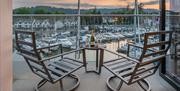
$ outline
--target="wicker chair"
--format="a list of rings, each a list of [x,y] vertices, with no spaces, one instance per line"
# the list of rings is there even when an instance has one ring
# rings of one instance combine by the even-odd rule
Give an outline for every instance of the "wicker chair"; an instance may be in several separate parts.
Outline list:
[[[163,57],[164,59],[171,43],[172,33],[173,32],[167,31],[163,32],[155,32],[145,33],[144,40],[144,46],[138,46],[131,43],[128,44],[128,54],[127,56],[125,55],[114,53],[115,54],[119,56],[121,58],[119,58],[105,62],[104,62],[103,66],[110,71],[110,72],[114,74],[108,78],[106,83],[107,83],[108,88],[113,91],[119,91],[122,86],[123,83],[125,83],[128,85],[135,84],[133,83],[138,83],[143,90],[147,91],[151,91],[151,88],[149,84],[145,79],[146,78],[153,75],[157,70],[163,60]],[[133,45],[134,48],[135,47],[142,49],[140,57],[139,57],[137,61],[137,58],[129,57],[130,51],[129,51]],[[119,83],[117,88],[113,88],[111,83],[109,82],[116,78],[117,80],[117,78],[120,79],[120,83]],[[166,40],[161,40],[160,37],[162,36],[170,36],[165,39]],[[160,40],[155,40],[153,43],[150,39],[150,38],[154,38],[155,37]],[[108,51],[112,53],[114,52]],[[149,42],[150,41],[152,42]]]
[[[37,75],[43,79],[37,84],[35,91],[39,91],[39,88],[43,86],[46,82],[49,82],[53,84],[57,82],[60,82],[61,90],[64,90],[63,85],[62,79],[68,76],[76,80],[76,84],[71,88],[67,90],[67,89],[64,91],[70,91],[74,90],[78,87],[80,83],[79,81],[79,77],[73,74],[72,73],[84,66],[83,62],[70,58],[66,57],[62,57],[65,55],[76,52],[77,50],[60,54],[54,56],[48,57],[43,59],[40,54],[40,50],[44,48],[38,49],[36,46],[35,36],[35,32],[19,31],[15,31],[16,40],[17,50],[19,51],[20,55],[22,55],[33,73]],[[26,41],[28,40],[23,39],[23,36],[25,36],[31,39],[31,40]],[[45,47],[48,48],[50,47]]]

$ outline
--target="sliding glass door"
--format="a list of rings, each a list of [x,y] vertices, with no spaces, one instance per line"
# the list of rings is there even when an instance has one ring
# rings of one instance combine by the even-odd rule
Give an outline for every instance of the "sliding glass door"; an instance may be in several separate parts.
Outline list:
[[[164,24],[160,24],[165,26],[160,26],[164,28],[166,29],[164,30],[167,30],[174,31],[173,36],[172,45],[168,53],[168,55],[163,63],[163,65],[162,65],[160,73],[162,77],[166,80],[174,87],[179,91],[180,87],[180,1],[178,0],[165,0],[167,4],[166,5],[166,12],[163,13],[165,14],[161,14],[162,16],[160,17],[166,17],[165,19],[166,23]],[[161,11],[163,11],[163,9],[161,6]],[[163,23],[162,21],[161,23]],[[169,6],[171,7],[168,7]]]

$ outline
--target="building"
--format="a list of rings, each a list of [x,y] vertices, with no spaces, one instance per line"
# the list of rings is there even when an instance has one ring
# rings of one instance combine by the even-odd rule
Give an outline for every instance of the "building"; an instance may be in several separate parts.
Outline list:
[[[12,0],[0,0],[0,91],[15,91],[12,89],[14,84],[13,81],[15,81],[15,79],[13,79],[13,69],[14,69],[12,65],[13,64],[12,60],[12,39],[13,35],[12,30],[12,19]],[[175,76],[171,77],[167,77],[166,73],[169,73],[165,70],[169,69],[166,64],[167,62],[168,61],[164,60],[161,62],[163,63],[159,72],[161,76],[165,78],[169,83],[171,80],[171,84],[175,87],[175,85],[179,85],[177,89],[179,89],[180,88],[179,83],[177,84],[174,83],[174,80]],[[89,89],[93,91],[97,91],[92,89],[96,89],[96,87],[102,87],[100,86],[96,86],[100,84],[98,83],[99,79],[97,79],[98,80],[91,78],[94,80],[95,84],[90,84],[91,80],[89,80],[90,77],[88,75],[88,83],[87,83],[87,79],[86,82],[87,84],[81,84],[84,85],[88,85],[83,87],[87,88],[86,89],[91,86],[93,87],[89,88]],[[163,30],[165,29],[165,9],[166,8],[162,7],[161,10],[162,11],[160,21],[160,29]],[[163,84],[164,83],[164,79],[163,82],[159,81],[159,76],[157,81],[155,78],[157,77],[153,77],[153,82],[154,80],[160,84],[156,84],[152,87],[156,88]],[[159,88],[163,90],[159,90],[155,89],[154,91],[176,91],[174,90],[169,90],[169,88],[164,86],[162,86]],[[160,3],[163,5],[161,6],[165,6],[165,3],[164,1],[168,1],[166,0],[159,0],[162,2],[164,2],[164,3]],[[22,85],[17,88],[19,88],[26,87],[26,84],[25,86],[23,82]],[[175,0],[177,1],[176,4],[180,4],[180,2],[179,0]],[[99,90],[98,91],[105,91],[107,90],[103,90],[99,88]],[[87,77],[84,73],[84,69],[82,75]],[[29,91],[25,88],[25,89],[21,91]],[[124,90],[127,91],[134,91],[134,89],[132,90]],[[104,86],[102,86],[104,89],[105,84],[102,84]],[[99,76],[94,76],[92,77],[97,77],[99,78]],[[37,26],[39,26],[39,23],[37,23]],[[175,6],[179,7],[180,7],[180,6],[176,5]],[[26,82],[29,84],[30,81]],[[173,10],[176,10],[178,12],[176,8]],[[30,77],[31,77],[31,75],[27,75]],[[103,83],[106,81],[104,79]],[[83,91],[87,91],[85,90],[80,90]],[[162,38],[163,39],[164,39],[163,35]],[[31,86],[33,85],[29,85],[27,86]],[[16,91],[20,91],[22,90],[18,90]],[[17,74],[19,74],[18,71]],[[70,24],[69,22],[68,24]],[[20,65],[22,65],[21,63]],[[23,69],[22,67],[21,69]],[[21,78],[20,80],[22,80]],[[177,80],[176,78],[175,80]],[[59,87],[58,85],[57,87]],[[134,87],[136,87],[135,85]],[[52,88],[54,88],[53,86]],[[32,91],[31,89],[30,91]],[[80,91],[79,89],[78,91]]]

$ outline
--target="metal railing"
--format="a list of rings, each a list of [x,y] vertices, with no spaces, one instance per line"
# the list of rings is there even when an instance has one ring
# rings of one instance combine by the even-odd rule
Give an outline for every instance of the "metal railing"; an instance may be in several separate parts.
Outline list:
[[[149,15],[150,14],[145,15],[141,15],[141,14],[137,15],[131,14],[79,14],[81,15],[75,14],[35,14],[37,15],[31,14],[16,14],[14,15],[13,16],[13,30],[20,30],[35,31],[37,36],[37,38],[48,37],[53,37],[55,36],[59,38],[64,38],[68,37],[68,38],[71,42],[72,43],[68,42],[72,45],[76,45],[77,40],[78,24],[78,17],[79,15],[81,19],[80,22],[80,34],[81,38],[80,43],[84,43],[85,42],[84,37],[91,33],[91,30],[95,30],[95,35],[99,38],[105,39],[105,43],[106,42],[110,40],[119,40],[122,38],[116,38],[118,33],[124,36],[123,39],[130,38],[135,39],[137,38],[133,36],[135,35],[142,34],[146,32],[154,31],[158,31],[159,29],[159,15],[155,14]],[[167,16],[166,23],[167,30],[168,30],[175,26],[178,27],[180,26],[179,22],[175,22],[176,19],[176,21],[180,21],[179,16],[180,18],[180,15],[175,15],[171,16]]]

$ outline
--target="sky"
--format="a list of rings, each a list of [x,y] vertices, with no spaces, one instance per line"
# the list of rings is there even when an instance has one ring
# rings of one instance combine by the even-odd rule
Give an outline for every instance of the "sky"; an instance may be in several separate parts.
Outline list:
[[[78,0],[13,0],[13,8],[26,7],[44,6],[51,6],[59,8],[77,8],[77,6]],[[120,8],[124,7],[125,8],[129,3],[130,7],[134,7],[134,0],[81,0],[81,9],[85,9],[94,8],[96,6],[98,8]],[[144,8],[157,9],[159,9],[159,0],[138,0],[139,3],[143,3],[144,4]],[[169,2],[166,3],[167,7],[168,9],[169,7]]]

